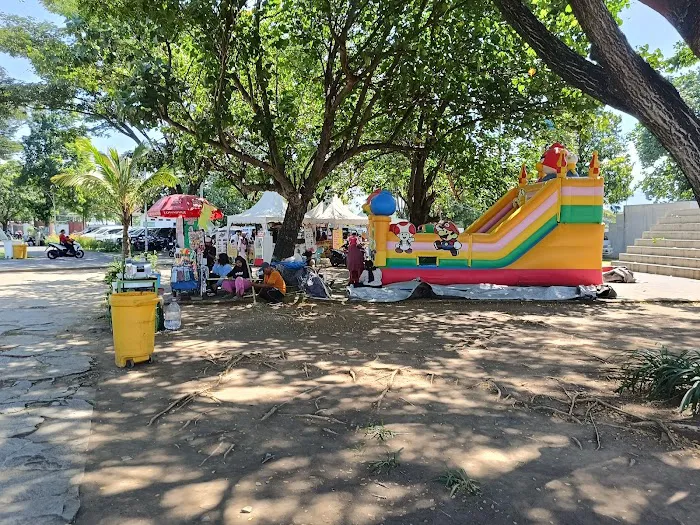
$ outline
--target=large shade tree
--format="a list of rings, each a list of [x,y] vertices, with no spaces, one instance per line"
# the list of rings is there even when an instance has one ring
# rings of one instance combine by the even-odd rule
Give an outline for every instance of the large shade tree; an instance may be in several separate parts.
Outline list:
[[[592,99],[569,87],[560,78],[545,70],[534,52],[522,46],[518,38],[489,3],[474,3],[467,9],[446,11],[440,18],[441,24],[416,36],[415,51],[404,62],[410,73],[395,75],[390,93],[403,93],[407,95],[380,101],[389,108],[388,115],[404,115],[406,122],[401,131],[412,150],[404,152],[410,163],[410,174],[401,194],[407,205],[409,219],[415,224],[422,224],[434,218],[434,205],[446,190],[446,185],[437,183],[440,176],[462,164],[460,169],[472,171],[476,167],[457,160],[467,152],[473,154],[475,144],[489,142],[487,138],[495,134],[506,135],[512,140],[527,140],[545,127],[544,122],[565,111],[590,115],[597,103]],[[499,156],[498,147],[483,155]],[[472,173],[477,179],[481,173]]]
[[[626,2],[622,0],[570,0],[566,2],[553,0],[492,0],[511,26],[537,53],[550,68],[570,84],[600,101],[635,117],[651,132],[671,155],[689,182],[696,200],[700,203],[700,116],[689,106],[669,80],[656,70],[633,49],[620,29],[614,15]],[[648,0],[647,4],[659,10],[680,32],[697,57],[700,52],[697,46],[698,13],[697,2],[693,0]],[[564,32],[558,30],[567,11],[573,12],[572,27],[580,25],[590,45],[587,57],[569,46]],[[532,12],[535,8],[547,26]]]
[[[75,193],[72,189],[58,187],[52,182],[52,178],[60,173],[77,168],[82,161],[75,142],[85,134],[85,129],[71,117],[66,115],[46,112],[36,112],[28,122],[29,133],[22,138],[22,172],[19,182],[24,185],[30,185],[36,189],[37,195],[32,202],[33,216],[47,224],[51,221],[56,211],[63,208],[71,208],[77,201]]]
[[[275,256],[290,255],[304,211],[322,180],[345,161],[362,152],[407,150],[408,146],[390,140],[393,134],[374,135],[371,123],[378,117],[376,101],[411,52],[415,35],[439,24],[446,10],[464,8],[423,1],[341,1],[337,0],[232,2],[227,0],[170,1],[153,4],[135,0],[124,0],[116,4],[93,0],[57,1],[71,17],[64,37],[85,66],[105,73],[111,99],[133,125],[144,129],[165,125],[225,154],[239,169],[231,171],[247,189],[275,189],[290,202],[275,249]],[[404,122],[400,115],[396,116],[397,126]],[[71,65],[79,70],[81,63]]]

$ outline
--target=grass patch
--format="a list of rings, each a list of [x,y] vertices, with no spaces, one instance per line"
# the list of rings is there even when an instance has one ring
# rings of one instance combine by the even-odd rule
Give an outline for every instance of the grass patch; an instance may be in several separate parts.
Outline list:
[[[381,442],[385,442],[392,438],[396,436],[396,432],[393,431],[387,428],[382,424],[369,424],[364,430],[365,434],[368,438],[375,439]]]
[[[368,468],[372,474],[380,474],[384,472],[389,473],[393,470],[399,467],[400,463],[399,459],[399,455],[403,448],[396,451],[388,453],[385,459],[373,461],[368,464]]]
[[[621,384],[617,391],[621,393],[628,390],[633,393],[642,395],[651,400],[671,400],[682,396],[679,408],[680,413],[689,408],[694,414],[700,412],[700,352],[696,350],[672,354],[664,346],[659,350],[647,350],[635,352],[630,360],[621,369]]]
[[[450,491],[450,497],[454,497],[461,492],[467,495],[480,495],[481,491],[479,483],[468,476],[464,469],[449,469],[435,480],[445,485]]]

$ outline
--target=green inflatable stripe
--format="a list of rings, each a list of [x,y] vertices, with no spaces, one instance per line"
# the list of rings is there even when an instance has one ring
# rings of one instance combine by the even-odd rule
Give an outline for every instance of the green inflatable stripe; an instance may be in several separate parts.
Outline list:
[[[590,223],[599,224],[602,222],[603,214],[603,207],[596,205],[563,205],[561,208],[561,223]]]
[[[494,260],[472,260],[472,268],[502,268],[513,263],[533,247],[557,226],[557,217],[553,216],[537,230],[531,234],[528,238],[504,257]]]

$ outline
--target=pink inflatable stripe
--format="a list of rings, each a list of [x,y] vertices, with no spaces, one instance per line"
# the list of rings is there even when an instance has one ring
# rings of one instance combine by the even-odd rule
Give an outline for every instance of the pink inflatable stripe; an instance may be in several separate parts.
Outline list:
[[[505,247],[539,218],[545,214],[547,210],[556,204],[557,200],[557,193],[553,193],[534,210],[510,231],[497,241],[493,243],[473,243],[472,252],[493,252],[498,251]],[[412,247],[413,251],[429,251],[434,250],[434,244],[429,242],[413,242]],[[394,251],[398,243],[394,241],[387,241],[387,250]],[[459,239],[463,244],[463,250],[467,249],[466,239]]]
[[[534,210],[529,214],[518,224],[500,239],[493,243],[473,243],[472,252],[493,252],[498,251],[507,246],[513,240],[538,219],[545,214],[548,209],[556,204],[558,197],[557,193],[553,193]]]
[[[604,191],[602,186],[588,187],[564,186],[562,189],[562,196],[603,196],[603,191]]]
[[[511,210],[513,209],[511,203],[508,203],[500,210],[483,226],[478,230],[478,233],[486,233],[502,218]]]

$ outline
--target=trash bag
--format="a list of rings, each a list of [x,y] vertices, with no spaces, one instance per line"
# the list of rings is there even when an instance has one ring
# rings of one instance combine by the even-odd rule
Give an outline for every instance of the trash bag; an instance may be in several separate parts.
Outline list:
[[[616,291],[609,285],[601,285],[597,287],[597,297],[603,299],[616,299],[617,295]]]
[[[623,266],[615,267],[611,270],[603,273],[603,281],[606,283],[632,283],[636,282],[633,273],[627,268]]]
[[[298,279],[299,288],[310,297],[322,299],[329,299],[331,295],[330,291],[323,280],[313,269],[306,267],[300,271]]]

